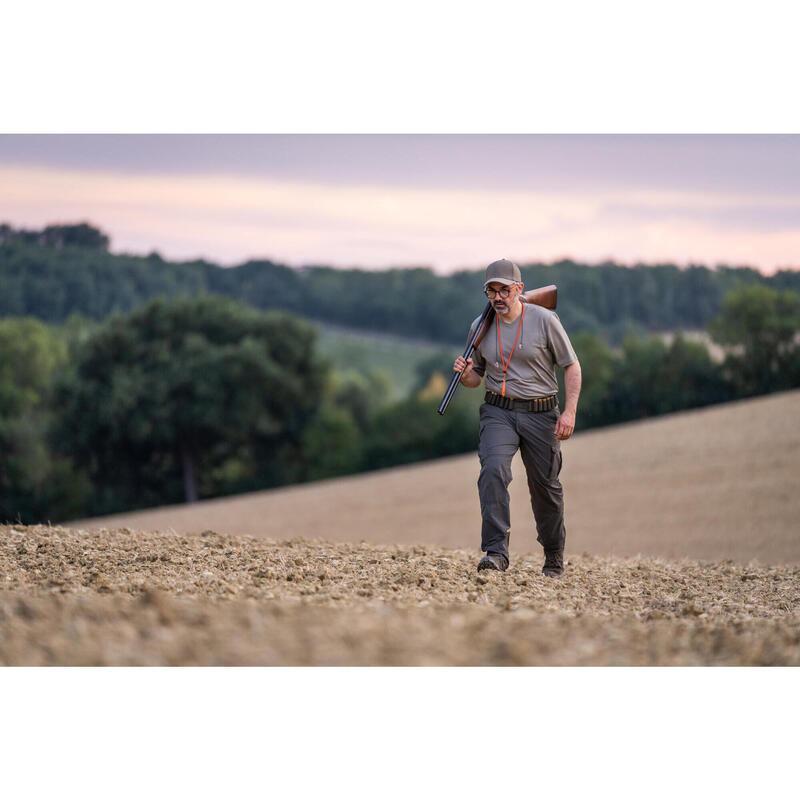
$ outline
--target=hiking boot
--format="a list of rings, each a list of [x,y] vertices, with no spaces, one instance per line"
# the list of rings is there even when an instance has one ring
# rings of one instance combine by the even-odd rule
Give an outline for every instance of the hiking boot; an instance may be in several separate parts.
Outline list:
[[[563,575],[564,570],[563,559],[563,550],[553,550],[551,551],[545,551],[545,562],[542,571],[545,576],[556,579],[560,579]]]
[[[508,567],[508,559],[501,555],[495,554],[488,554],[480,560],[477,566],[477,571],[487,570],[506,571]]]

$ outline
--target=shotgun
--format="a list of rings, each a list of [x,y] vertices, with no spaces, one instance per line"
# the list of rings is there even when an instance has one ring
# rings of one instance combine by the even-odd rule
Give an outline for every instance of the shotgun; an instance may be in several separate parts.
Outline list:
[[[495,314],[492,304],[488,302],[480,317],[473,333],[462,356],[466,361],[471,357],[475,349],[480,343],[494,321]],[[557,304],[557,288],[554,284],[531,290],[520,295],[520,301],[555,310]],[[437,410],[440,415],[444,414],[460,382],[461,373],[455,372]]]

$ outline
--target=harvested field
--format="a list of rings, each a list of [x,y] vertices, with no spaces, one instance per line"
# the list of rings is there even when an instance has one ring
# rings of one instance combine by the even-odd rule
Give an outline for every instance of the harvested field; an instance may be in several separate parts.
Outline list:
[[[507,574],[475,572],[476,551],[435,547],[233,537],[210,532],[188,536],[121,529],[89,531],[52,527],[0,526],[0,665],[800,665],[800,566],[677,561],[640,557],[569,556],[565,579],[556,582],[541,576],[541,554],[517,556]]]
[[[730,559],[745,563],[753,559],[769,564],[800,563],[800,391],[792,391],[578,434],[562,445],[568,553],[719,560]],[[210,528],[222,534],[260,536],[276,539],[302,537],[347,542],[364,540],[378,544],[428,545],[477,548],[481,537],[476,483],[479,467],[475,453],[415,465],[300,486],[69,523],[74,528],[128,528],[194,533]],[[520,457],[513,464],[514,480],[510,486],[512,521],[511,553],[523,554],[538,548]]]

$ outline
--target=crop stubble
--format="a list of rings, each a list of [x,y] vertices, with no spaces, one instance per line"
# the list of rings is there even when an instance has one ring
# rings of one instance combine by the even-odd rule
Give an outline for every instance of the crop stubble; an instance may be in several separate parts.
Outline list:
[[[475,572],[476,552],[438,547],[232,537],[208,531],[195,537],[124,529],[85,531],[45,526],[0,526],[0,665],[800,665],[800,567],[633,557],[570,556],[562,582],[542,577],[540,553],[516,556],[507,574]]]

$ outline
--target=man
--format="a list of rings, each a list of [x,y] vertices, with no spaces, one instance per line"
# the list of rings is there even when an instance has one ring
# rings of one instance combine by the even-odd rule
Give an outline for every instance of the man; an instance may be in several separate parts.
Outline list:
[[[481,468],[478,484],[482,518],[482,549],[486,554],[478,564],[478,569],[506,570],[509,563],[510,516],[508,486],[512,478],[510,469],[513,456],[521,448],[539,541],[545,552],[544,575],[553,578],[562,577],[565,537],[563,491],[559,478],[562,462],[560,442],[573,434],[581,381],[581,368],[564,328],[555,312],[519,300],[524,286],[518,266],[506,258],[491,263],[486,269],[484,289],[495,311],[495,320],[470,359],[456,358],[453,369],[461,374],[460,383],[470,388],[478,387],[486,375],[486,396],[480,411],[479,455]],[[558,412],[556,365],[564,369],[566,397],[563,413]],[[470,331],[470,336],[478,322],[476,318]]]

